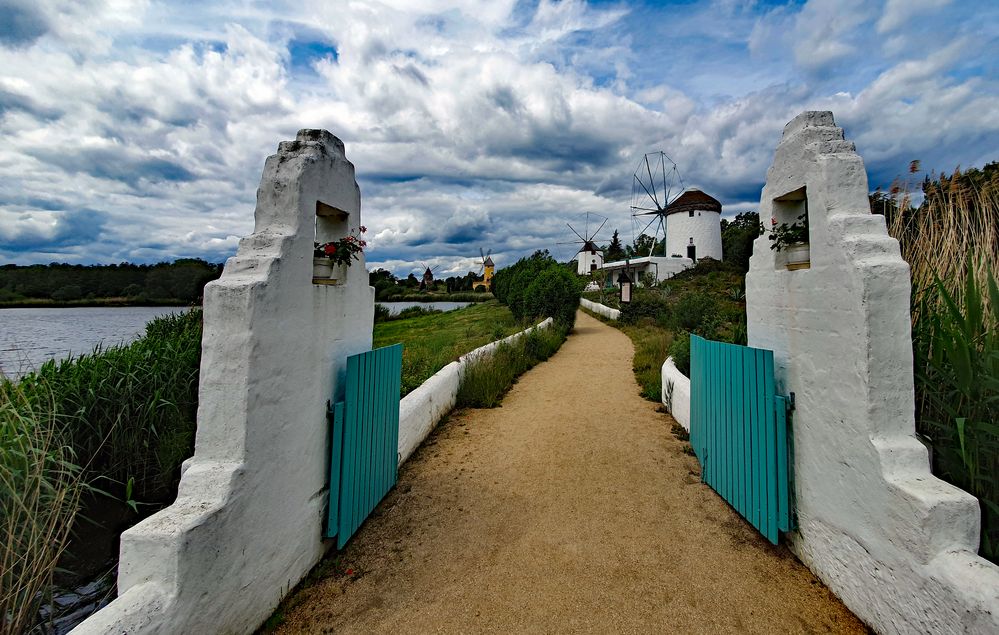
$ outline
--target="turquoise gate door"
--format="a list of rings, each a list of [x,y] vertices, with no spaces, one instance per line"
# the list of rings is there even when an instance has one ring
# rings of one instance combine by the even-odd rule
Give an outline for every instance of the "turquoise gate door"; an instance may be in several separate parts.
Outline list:
[[[399,415],[402,345],[397,344],[347,357],[345,400],[335,403],[330,413],[331,424],[329,502],[325,534],[327,538],[337,537],[337,547],[341,548],[395,483],[397,478]]]
[[[789,400],[775,393],[773,351],[711,341],[691,334],[691,419],[690,442],[702,466],[702,479],[775,545],[778,541],[778,531],[790,531],[793,527],[791,477],[789,469],[790,441],[787,416]]]

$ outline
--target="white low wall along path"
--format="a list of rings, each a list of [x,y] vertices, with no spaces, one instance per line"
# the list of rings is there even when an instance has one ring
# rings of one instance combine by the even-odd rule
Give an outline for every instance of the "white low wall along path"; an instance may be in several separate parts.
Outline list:
[[[681,426],[689,433],[690,429],[690,398],[691,392],[690,379],[677,368],[672,358],[668,357],[664,363],[661,370],[662,392],[662,401],[666,409]]]
[[[611,320],[618,320],[620,316],[620,310],[611,308],[599,303],[594,302],[584,298],[580,298],[580,306],[599,315]]]
[[[555,323],[551,317],[537,325],[498,341],[487,344],[462,356],[458,360],[447,365],[401,400],[399,423],[399,464],[404,463],[430,433],[439,421],[445,417],[454,408],[463,375],[469,364],[482,357],[491,354],[499,345],[512,343],[537,329],[549,328]]]

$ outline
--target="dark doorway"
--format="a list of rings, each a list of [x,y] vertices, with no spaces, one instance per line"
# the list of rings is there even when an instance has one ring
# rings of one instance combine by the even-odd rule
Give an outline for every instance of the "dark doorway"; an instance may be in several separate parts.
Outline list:
[[[696,245],[687,245],[687,257],[693,261],[696,261]]]

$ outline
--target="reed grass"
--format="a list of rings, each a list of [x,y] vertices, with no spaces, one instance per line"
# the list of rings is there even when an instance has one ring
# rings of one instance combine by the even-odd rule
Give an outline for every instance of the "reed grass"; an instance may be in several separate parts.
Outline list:
[[[999,346],[999,296],[995,276],[999,266],[999,171],[974,172],[975,178],[964,177],[958,172],[924,183],[925,200],[913,208],[907,186],[894,186],[886,208],[889,233],[899,241],[903,258],[910,264],[913,288],[912,319],[917,431],[930,441],[933,451],[933,470],[935,474],[979,498],[982,514],[981,556],[999,563]]]
[[[40,605],[52,585],[52,577],[60,557],[67,546],[73,521],[78,511],[83,485],[81,468],[76,465],[73,450],[64,439],[65,420],[55,414],[54,396],[43,383],[36,384],[34,393],[29,395],[16,383],[0,379],[0,528],[0,635],[25,633],[36,622]]]
[[[101,480],[96,486],[118,491],[130,480],[134,482],[133,495],[140,500],[166,501],[174,495],[181,462],[192,453],[196,418],[202,325],[201,310],[183,312],[150,321],[143,337],[129,344],[94,349],[93,353],[59,361],[49,361],[20,381],[19,387],[38,413],[51,408],[55,417],[65,418],[67,439],[77,456],[89,465],[88,478]]]

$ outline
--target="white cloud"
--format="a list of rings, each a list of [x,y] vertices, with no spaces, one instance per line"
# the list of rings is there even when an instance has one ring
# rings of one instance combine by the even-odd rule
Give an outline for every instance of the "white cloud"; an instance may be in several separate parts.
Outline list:
[[[656,4],[591,5],[579,0],[528,5],[511,0],[473,4],[442,0],[279,4],[274,7],[237,1],[182,5],[152,1],[18,4],[19,27],[0,38],[0,262],[103,261],[200,256],[220,261],[251,228],[254,194],[264,158],[300,127],[324,127],[343,139],[361,184],[370,263],[404,269],[428,262],[451,274],[476,268],[478,248],[492,248],[500,266],[570,237],[565,221],[586,210],[611,217],[606,230],[631,238],[628,206],[633,168],[643,153],[663,149],[679,164],[686,183],[718,195],[732,212],[753,207],[784,123],[804,108],[832,108],[876,172],[872,182],[916,157],[937,169],[984,160],[999,144],[999,88],[986,71],[990,54],[961,39],[906,46],[933,2],[922,2],[906,17],[892,0],[881,13],[856,0],[762,9],[730,1],[661,7]],[[952,11],[940,16],[948,33],[961,32],[971,19]],[[327,43],[315,52],[292,46],[298,41]]]

